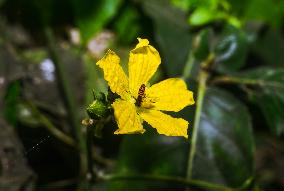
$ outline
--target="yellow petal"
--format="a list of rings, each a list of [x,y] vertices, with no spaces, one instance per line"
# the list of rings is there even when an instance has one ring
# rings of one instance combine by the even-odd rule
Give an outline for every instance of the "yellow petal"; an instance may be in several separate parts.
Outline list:
[[[136,45],[136,49],[137,48],[145,46],[148,46],[149,45],[149,41],[146,39],[137,38],[139,43]]]
[[[108,51],[104,57],[100,60],[97,63],[98,66],[103,69],[104,75],[105,80],[107,81],[110,88],[112,92],[116,93],[121,96],[121,97],[126,99],[128,94],[127,91],[129,91],[129,86],[127,77],[124,72],[121,66],[119,65],[120,59],[113,51],[109,50]]]
[[[114,115],[118,125],[119,129],[114,132],[114,134],[129,134],[144,133],[145,131],[143,128],[142,124],[142,120],[138,114],[137,113],[136,108],[134,104],[128,101],[120,100],[122,99],[117,99],[112,105],[114,109]]]
[[[139,89],[142,84],[147,84],[148,81],[156,71],[161,61],[158,51],[153,47],[149,45],[149,41],[146,39],[142,39],[138,38],[139,42],[135,48],[130,52],[129,63],[128,65],[129,69],[129,87],[132,95],[136,98],[137,98],[138,92]]]
[[[177,78],[170,78],[153,85],[153,86],[147,89],[146,93],[146,97],[143,101],[141,106],[144,107],[153,109],[158,110],[171,111],[175,111],[175,112],[179,111],[185,107],[194,104],[193,93],[187,89],[185,82],[181,79]]]
[[[169,136],[182,136],[186,138],[188,138],[187,131],[188,126],[188,122],[185,120],[181,118],[174,118],[168,115],[156,110],[148,109],[141,109],[140,108],[139,113],[142,118],[143,119],[153,127],[157,129],[158,133],[163,134]]]

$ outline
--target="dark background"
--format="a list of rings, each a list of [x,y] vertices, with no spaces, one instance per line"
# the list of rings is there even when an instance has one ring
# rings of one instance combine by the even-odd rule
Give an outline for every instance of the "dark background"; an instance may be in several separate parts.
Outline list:
[[[41,190],[45,191],[92,190],[185,190],[186,184],[193,190],[252,190],[279,191],[284,189],[284,117],[284,0],[278,0],[170,0],[127,0],[0,0],[0,176],[0,191],[22,191]],[[189,140],[158,135],[155,130],[146,126],[147,132],[142,135],[128,135],[118,136],[113,134],[117,126],[111,115],[103,119],[104,127],[99,133],[89,132],[81,124],[81,120],[87,118],[86,107],[94,100],[92,91],[107,93],[107,86],[100,71],[95,64],[104,54],[109,47],[121,56],[121,63],[126,70],[129,51],[137,44],[137,37],[146,38],[161,53],[162,63],[151,82],[155,82],[171,77],[183,77],[197,100],[201,71],[205,71],[208,75],[205,95],[201,112],[192,172],[193,179],[202,180],[202,183],[190,182],[185,184],[175,180],[176,176],[188,181],[186,174],[188,167],[189,153],[192,148],[192,134],[196,105],[173,115],[182,117],[190,122]],[[115,175],[127,176],[113,182]],[[213,187],[222,184],[227,188]],[[208,61],[209,67],[203,67]],[[164,180],[164,175],[171,180]]]

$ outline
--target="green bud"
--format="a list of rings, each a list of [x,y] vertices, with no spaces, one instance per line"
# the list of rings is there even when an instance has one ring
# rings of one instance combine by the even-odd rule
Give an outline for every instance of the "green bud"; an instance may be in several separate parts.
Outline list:
[[[103,93],[99,93],[99,94],[94,95],[95,100],[87,107],[87,112],[90,118],[93,119],[99,119],[106,116],[108,114],[109,110],[109,106],[107,102],[106,103],[106,98],[104,94]]]
[[[106,95],[104,93],[100,92],[98,93],[94,92],[94,91],[93,89],[93,94],[94,100],[98,100],[104,102],[106,102]]]

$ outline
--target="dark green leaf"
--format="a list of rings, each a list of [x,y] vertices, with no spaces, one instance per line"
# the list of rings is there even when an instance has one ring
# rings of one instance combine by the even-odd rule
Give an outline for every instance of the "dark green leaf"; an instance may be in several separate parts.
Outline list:
[[[117,173],[123,175],[128,175],[140,173],[148,174],[161,175],[184,176],[186,167],[186,159],[188,147],[187,141],[182,138],[178,138],[168,137],[156,134],[153,129],[147,128],[147,132],[142,135],[132,135],[125,137],[121,147],[118,164],[117,165]],[[140,191],[151,190],[172,190],[177,188],[172,185],[163,183],[165,182],[130,181],[125,180],[117,182],[112,182],[108,190],[136,190]]]
[[[253,175],[253,160],[254,146],[250,116],[245,106],[233,96],[221,90],[213,88],[209,88],[207,91],[204,99],[203,108],[198,135],[196,147],[196,153],[193,166],[193,178],[226,185],[232,187],[237,187],[243,184],[247,179]]]
[[[210,37],[210,32],[212,32],[208,29],[204,29],[198,34],[194,40],[193,46],[194,50],[194,54],[195,58],[201,61],[205,60],[208,56],[210,52],[210,45],[209,40],[211,40]]]
[[[284,38],[282,33],[280,30],[272,29],[267,30],[263,35],[259,36],[255,43],[254,43],[252,47],[252,51],[257,54],[257,55],[264,63],[264,64],[272,66],[277,66],[282,67],[284,62],[284,59],[282,55],[283,54],[284,46]]]
[[[248,92],[250,96],[250,100],[254,102],[260,108],[264,115],[268,125],[275,134],[280,135],[284,133],[284,120],[283,116],[284,110],[284,69],[275,69],[263,67],[244,72],[237,76],[244,82],[253,86],[255,88]]]
[[[158,49],[161,54],[163,66],[164,66],[168,75],[173,76],[181,75],[191,46],[191,36],[189,32],[189,28],[186,19],[186,14],[177,8],[172,6],[171,5],[168,0],[147,0],[143,2],[143,7],[148,15],[153,19],[155,28],[155,36],[159,46]]]
[[[219,72],[231,72],[236,71],[243,67],[245,64],[245,60],[247,55],[248,47],[248,39],[245,33],[242,31],[232,26],[227,26],[224,30],[218,43],[215,49],[216,58],[215,62],[215,66]]]
[[[283,15],[284,1],[280,0],[271,1],[265,0],[250,0],[250,1],[247,6],[245,13],[245,17],[248,19],[253,20],[258,20],[266,22],[275,26],[280,26],[283,22]]]
[[[17,107],[19,99],[21,89],[20,85],[20,81],[15,81],[11,83],[10,83],[8,87],[7,86],[6,94],[4,100],[4,115],[8,122],[14,125],[17,123]]]

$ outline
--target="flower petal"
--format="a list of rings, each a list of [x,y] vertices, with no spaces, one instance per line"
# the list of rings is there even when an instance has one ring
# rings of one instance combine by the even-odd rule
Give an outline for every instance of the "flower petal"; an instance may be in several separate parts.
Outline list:
[[[136,108],[134,104],[128,101],[120,100],[122,99],[117,99],[112,105],[114,109],[114,115],[118,125],[119,129],[114,132],[114,134],[129,134],[144,133],[145,131],[143,128],[142,124],[142,120],[138,114],[137,113]]]
[[[139,42],[137,45],[130,53],[129,61],[128,65],[129,69],[129,85],[131,93],[135,98],[137,98],[138,92],[139,89],[142,84],[146,84],[148,81],[156,71],[161,61],[158,51],[153,47],[149,45],[149,41],[146,39],[142,39],[138,38]]]
[[[181,118],[174,118],[168,115],[156,110],[148,109],[140,109],[139,111],[139,115],[148,123],[153,127],[157,129],[158,133],[163,134],[169,136],[182,136],[186,138],[188,138],[187,131],[188,126],[188,122],[185,120]]]
[[[146,97],[143,101],[142,103],[142,107],[146,107],[146,108],[150,106],[151,109],[169,111],[175,111],[175,112],[179,111],[185,107],[189,105],[191,105],[195,103],[193,97],[193,92],[189,91],[186,86],[185,82],[181,79],[177,78],[170,78],[153,85],[153,86],[147,89],[146,93]]]
[[[129,86],[127,77],[124,72],[121,66],[119,65],[120,59],[113,51],[109,50],[108,50],[105,56],[100,60],[97,63],[98,66],[103,69],[104,75],[105,80],[107,81],[110,88],[112,92],[116,93],[121,96],[121,97],[126,99],[128,94],[127,91],[129,90]]]

